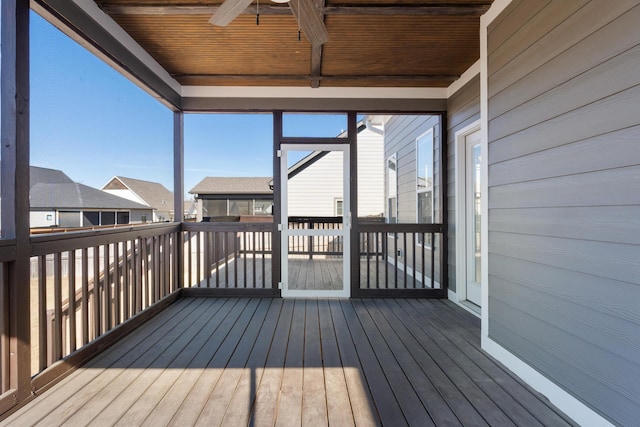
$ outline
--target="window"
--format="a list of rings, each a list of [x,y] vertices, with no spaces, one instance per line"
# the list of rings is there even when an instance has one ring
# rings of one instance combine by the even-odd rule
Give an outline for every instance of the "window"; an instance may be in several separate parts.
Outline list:
[[[254,215],[271,215],[273,210],[273,201],[270,199],[266,199],[262,200],[257,198],[254,202]]]
[[[203,216],[209,217],[226,216],[227,214],[227,200],[208,200],[204,199],[203,202]]]
[[[78,211],[61,211],[58,213],[59,221],[59,227],[64,228],[71,228],[80,227],[81,217],[81,213]]]
[[[397,159],[395,154],[388,158],[387,163],[387,223],[397,223],[397,180]]]
[[[83,226],[85,227],[96,226],[100,225],[100,213],[97,211],[84,211],[83,214]]]
[[[105,211],[101,212],[101,225],[114,225],[116,220],[116,217],[115,212],[111,211]]]
[[[229,215],[237,216],[242,215],[252,215],[253,200],[233,200],[229,199]]]
[[[416,139],[416,155],[417,159],[416,172],[417,217],[417,223],[434,223],[433,197],[434,185],[434,152],[433,129],[429,129],[426,133]],[[428,235],[425,244],[431,244],[431,239]],[[418,241],[422,240],[420,235]]]
[[[335,210],[334,208],[335,215],[336,217],[341,216],[343,216],[343,199],[335,199]]]
[[[129,212],[118,212],[117,215],[117,224],[129,224],[130,220],[130,216]]]

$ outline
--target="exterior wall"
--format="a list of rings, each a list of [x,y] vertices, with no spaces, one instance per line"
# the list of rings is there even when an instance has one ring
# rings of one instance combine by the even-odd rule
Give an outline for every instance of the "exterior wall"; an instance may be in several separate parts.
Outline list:
[[[153,218],[153,212],[151,209],[147,210],[141,209],[139,210],[131,210],[131,212],[129,216],[129,222],[132,224],[138,224],[144,222],[142,216],[143,218],[143,216],[147,218],[146,222],[151,222],[151,218]]]
[[[358,146],[357,165],[358,171],[357,175],[358,181],[358,217],[376,216],[383,216],[385,203],[384,198],[384,137],[366,128],[357,134]]]
[[[440,206],[441,202],[439,197],[440,189],[440,161],[441,153],[440,148],[441,134],[439,117],[430,115],[397,115],[391,117],[385,125],[385,162],[392,154],[397,154],[398,186],[398,223],[416,223],[417,219],[416,172],[416,139],[432,128],[434,133],[434,221],[439,223],[442,219]],[[385,191],[385,206],[386,204],[386,195]]]
[[[144,200],[139,197],[132,191],[128,189],[105,189],[104,191],[113,195],[127,199],[144,205],[148,205]],[[171,208],[166,210],[153,210],[153,217],[149,216],[148,222],[161,222],[168,221],[173,219],[173,214]]]
[[[640,418],[640,310],[640,165],[640,115],[637,108],[640,97],[640,4],[636,1],[596,2],[563,1],[537,2],[515,0],[488,28],[488,157],[489,337],[615,425],[635,425]]]
[[[338,152],[331,152],[315,162],[299,173],[290,178],[288,183],[289,197],[289,216],[335,216],[335,198],[343,199],[343,171],[342,154]],[[365,128],[358,135],[358,216],[381,216],[384,211],[384,176],[383,137]]]
[[[59,225],[57,212],[53,210],[49,211],[30,211],[30,227],[32,228],[58,226]],[[146,214],[147,222],[151,222],[151,220],[153,213],[151,209],[145,210],[143,209],[139,210],[124,211],[129,213],[129,222],[133,224],[142,222],[142,216]],[[70,211],[77,212],[79,224],[75,226],[81,226],[82,218],[82,211],[66,210],[64,211],[68,212]],[[117,212],[121,212],[123,211],[104,209],[102,211],[115,212],[117,217]],[[47,220],[47,215],[51,215],[52,220]],[[91,212],[100,212],[96,210]]]
[[[447,106],[447,136],[448,158],[447,163],[448,195],[448,259],[449,289],[456,292],[456,236],[457,234],[455,208],[456,204],[455,195],[456,165],[455,133],[480,119],[480,79],[478,75],[448,99]]]
[[[163,211],[155,210],[153,212],[153,221],[156,222],[164,222],[173,220],[173,212],[170,210]]]
[[[30,211],[30,227],[34,228],[39,227],[47,227],[56,226],[57,222],[56,212],[52,210],[48,211]],[[47,219],[49,215],[51,219]]]
[[[334,205],[336,198],[343,198],[343,175],[342,166],[343,160],[341,152],[331,152],[315,162],[299,173],[288,180],[288,216],[335,216]]]
[[[442,222],[441,177],[441,144],[442,138],[440,126],[440,117],[432,115],[394,115],[385,124],[385,140],[384,144],[385,166],[388,158],[395,154],[397,162],[398,196],[397,202],[398,210],[398,223],[417,223],[417,176],[416,139],[432,128],[433,132],[434,151],[433,155],[434,165],[433,201],[434,211],[434,223]],[[400,237],[396,243],[390,238],[388,245],[389,250],[401,249],[402,256],[399,257],[400,268],[404,269],[404,264],[410,265],[416,251],[416,259],[426,258],[427,262],[425,266],[430,275],[431,266],[430,261],[431,246],[424,247],[419,243],[407,242],[405,251],[405,241]],[[440,251],[436,250],[434,258],[435,266],[435,281],[441,284],[440,269]],[[435,244],[436,248],[441,247],[441,237],[436,235]],[[384,202],[386,207],[388,190],[386,188]],[[385,178],[385,186],[388,184]]]

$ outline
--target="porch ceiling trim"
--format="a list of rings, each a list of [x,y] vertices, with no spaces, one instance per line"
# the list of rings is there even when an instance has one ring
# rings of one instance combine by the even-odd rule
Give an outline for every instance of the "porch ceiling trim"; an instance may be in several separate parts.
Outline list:
[[[402,88],[328,87],[313,88],[309,87],[244,87],[182,86],[182,106],[185,111],[271,111],[275,110],[290,111],[353,111],[374,112],[383,111],[406,112],[438,112],[446,110],[447,88]]]
[[[243,86],[182,86],[182,96],[187,98],[305,98],[348,99],[352,98],[373,99],[383,98],[394,99],[447,99],[447,88],[430,88],[418,87],[404,88],[382,87],[378,88],[362,87],[322,87],[318,88],[304,87],[275,87],[263,86],[259,87]]]
[[[350,111],[371,113],[384,112],[393,112],[400,113],[409,112],[438,113],[446,110],[447,98],[400,98],[396,97],[364,98],[351,98],[343,97],[337,98],[311,97],[307,98],[301,97],[183,97],[182,102],[182,107],[185,112],[260,112],[283,111],[308,112],[337,112]]]

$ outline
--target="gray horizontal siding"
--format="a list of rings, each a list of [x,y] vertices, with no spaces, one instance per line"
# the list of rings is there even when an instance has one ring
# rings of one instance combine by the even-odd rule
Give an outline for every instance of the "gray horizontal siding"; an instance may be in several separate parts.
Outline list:
[[[640,160],[640,115],[637,108],[640,97],[640,53],[640,4],[636,1],[599,2],[549,0],[538,2],[514,0],[489,28],[489,196],[489,336],[610,421],[622,425],[633,425],[640,417],[640,310]]]
[[[448,243],[448,259],[449,289],[456,292],[456,247],[455,243],[457,230],[456,229],[456,215],[455,208],[456,204],[455,195],[456,167],[455,151],[455,133],[480,119],[480,76],[474,78],[449,98],[447,104],[447,176],[448,227],[449,238]]]
[[[417,202],[416,193],[416,139],[433,127],[434,145],[434,196],[435,218],[436,222],[441,220],[439,195],[441,186],[440,181],[440,148],[441,134],[438,116],[422,115],[398,115],[391,118],[385,125],[385,159],[394,154],[397,156],[398,180],[398,218],[401,223],[415,223],[417,219],[416,206]]]
[[[427,115],[397,115],[389,119],[385,125],[385,159],[396,153],[398,176],[398,223],[417,223],[417,216],[416,139],[430,129],[433,129],[434,147],[434,222],[442,222],[441,183],[441,151],[440,147],[442,139],[439,116]],[[435,280],[441,283],[440,266],[440,251],[436,250],[434,255],[435,269]],[[414,247],[413,243],[407,242],[407,252],[399,262],[411,264],[410,260],[413,256]],[[401,237],[398,242],[399,248],[404,248],[404,241]],[[441,246],[441,239],[437,238],[435,242],[436,247]],[[429,260],[428,269],[430,275],[430,254],[424,257]],[[385,210],[387,205],[386,197],[387,192],[385,196]],[[385,185],[388,183],[385,175]],[[423,253],[418,249],[419,254]],[[417,255],[419,260],[421,255]]]

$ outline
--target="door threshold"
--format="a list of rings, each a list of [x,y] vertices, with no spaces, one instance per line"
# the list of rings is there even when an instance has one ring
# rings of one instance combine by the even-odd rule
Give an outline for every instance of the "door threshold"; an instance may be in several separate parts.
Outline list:
[[[477,317],[481,317],[482,308],[476,304],[468,300],[461,300],[463,301],[458,301],[458,304],[468,311],[477,316]]]

